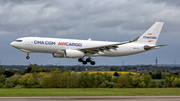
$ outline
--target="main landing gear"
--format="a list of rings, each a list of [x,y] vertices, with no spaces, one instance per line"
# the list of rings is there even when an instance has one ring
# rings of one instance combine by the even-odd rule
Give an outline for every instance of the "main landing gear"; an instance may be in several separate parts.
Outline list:
[[[88,63],[86,62],[90,62],[91,65],[95,65],[95,61],[91,61],[93,60],[91,58],[87,58],[85,62],[83,59],[84,58],[79,58],[78,61],[83,63],[85,65]]]
[[[26,56],[27,54],[26,59],[30,59],[29,53],[26,52]]]

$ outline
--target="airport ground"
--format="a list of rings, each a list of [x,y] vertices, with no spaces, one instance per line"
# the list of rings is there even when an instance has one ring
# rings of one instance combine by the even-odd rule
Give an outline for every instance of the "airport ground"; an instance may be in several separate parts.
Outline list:
[[[80,96],[76,97],[0,97],[0,101],[179,101],[180,97],[180,96]]]

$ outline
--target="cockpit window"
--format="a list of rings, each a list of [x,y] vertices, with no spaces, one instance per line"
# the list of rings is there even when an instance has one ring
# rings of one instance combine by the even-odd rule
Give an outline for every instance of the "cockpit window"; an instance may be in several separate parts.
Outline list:
[[[22,42],[22,40],[14,40],[17,42]]]

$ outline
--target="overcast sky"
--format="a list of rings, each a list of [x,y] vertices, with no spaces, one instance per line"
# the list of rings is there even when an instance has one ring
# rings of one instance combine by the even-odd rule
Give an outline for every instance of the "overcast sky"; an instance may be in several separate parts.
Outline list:
[[[10,47],[10,43],[17,38],[29,36],[50,37],[60,38],[81,39],[87,40],[89,37],[93,40],[110,41],[128,41],[140,36],[151,26],[158,21],[165,22],[159,38],[156,44],[169,44],[168,46],[162,47],[158,49],[139,54],[121,57],[96,57],[92,59],[96,61],[96,65],[122,65],[123,60],[125,65],[148,64],[155,64],[155,58],[158,57],[158,64],[174,64],[175,59],[177,64],[180,64],[180,49],[179,45],[180,41],[180,0],[0,0],[0,59],[3,65],[19,65],[17,64],[27,65],[30,63],[35,63],[40,65],[55,64],[59,65],[59,60],[61,65],[82,65],[75,59],[57,58],[53,58],[51,54],[39,53],[30,53],[31,60],[25,60],[26,54],[11,46]]]

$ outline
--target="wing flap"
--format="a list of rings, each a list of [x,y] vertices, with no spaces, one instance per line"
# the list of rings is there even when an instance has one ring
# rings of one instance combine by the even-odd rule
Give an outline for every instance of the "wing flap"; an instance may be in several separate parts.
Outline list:
[[[86,54],[98,54],[99,52],[110,51],[110,49],[117,50],[119,44],[120,45],[121,45],[133,42],[137,41],[139,37],[135,38],[134,40],[120,43],[108,45],[105,45],[96,47],[84,48],[79,50],[82,51]]]

